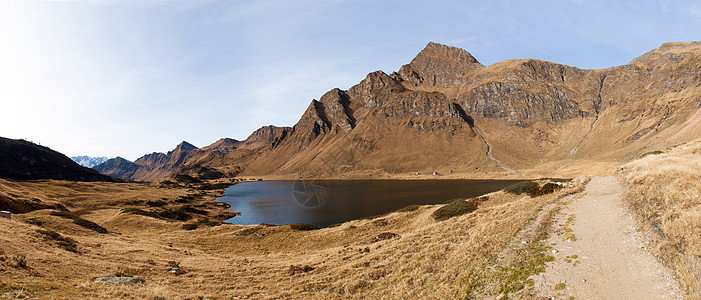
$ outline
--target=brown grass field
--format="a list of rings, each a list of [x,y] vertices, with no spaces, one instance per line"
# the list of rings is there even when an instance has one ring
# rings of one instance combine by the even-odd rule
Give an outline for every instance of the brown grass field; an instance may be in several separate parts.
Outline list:
[[[679,281],[684,287],[690,299],[701,299],[701,171],[701,140],[692,142],[660,151],[649,153],[640,159],[624,165],[619,171],[619,176],[627,186],[625,200],[630,208],[639,218],[642,230],[651,233],[658,258],[673,270]]]
[[[499,191],[479,200],[479,207],[476,211],[437,222],[432,215],[441,205],[415,207],[372,219],[353,220],[333,227],[309,231],[296,231],[287,226],[257,225],[253,226],[223,225],[186,230],[182,224],[193,224],[200,220],[221,218],[226,209],[212,200],[221,190],[203,192],[194,188],[178,187],[162,188],[149,184],[121,183],[81,183],[56,181],[19,182],[1,180],[0,195],[60,203],[76,215],[104,227],[110,233],[100,233],[76,224],[73,219],[56,215],[56,209],[42,209],[14,215],[12,221],[0,217],[0,297],[13,299],[36,298],[245,299],[309,298],[314,299],[416,299],[489,298],[506,294],[529,296],[529,275],[540,272],[548,258],[544,240],[560,199],[582,190],[582,180],[547,195],[533,198]],[[124,207],[152,212],[186,206],[201,208],[205,213],[189,213],[190,219],[186,221],[152,217],[124,212]],[[138,276],[144,283],[115,285],[93,282],[97,276]],[[185,272],[178,276],[167,271],[176,264]],[[185,204],[181,199],[189,195],[196,195]],[[41,224],[30,223],[30,218],[36,218]],[[47,235],[48,230],[58,234]]]

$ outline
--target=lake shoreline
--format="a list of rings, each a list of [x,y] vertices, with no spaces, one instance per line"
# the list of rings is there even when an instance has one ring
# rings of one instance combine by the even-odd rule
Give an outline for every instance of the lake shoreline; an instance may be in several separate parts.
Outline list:
[[[367,179],[357,179],[273,180],[249,182],[232,186],[225,191],[223,197],[217,197],[215,201],[228,204],[231,210],[242,214],[222,221],[229,224],[242,225],[274,224],[281,225],[304,223],[322,227],[389,213],[408,206],[417,205],[434,205],[457,199],[466,199],[480,196],[497,191],[524,180],[457,179],[427,178],[429,179],[387,179],[383,180]]]

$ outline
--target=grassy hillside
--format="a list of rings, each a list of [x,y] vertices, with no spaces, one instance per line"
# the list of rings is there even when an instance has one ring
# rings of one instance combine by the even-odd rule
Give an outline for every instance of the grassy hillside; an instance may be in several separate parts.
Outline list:
[[[701,139],[693,142],[674,147],[651,152],[640,159],[623,166],[620,171],[620,176],[627,185],[628,191],[625,198],[629,206],[636,214],[644,230],[654,234],[653,247],[661,260],[671,268],[684,286],[690,298],[696,299],[701,298],[701,236],[701,171]]]
[[[75,218],[53,209],[42,209],[14,216],[12,220],[0,219],[0,294],[8,297],[67,298],[134,298],[157,299],[232,298],[280,298],[299,297],[316,299],[365,298],[391,299],[402,298],[461,298],[469,295],[494,297],[499,294],[527,294],[529,289],[527,277],[540,271],[548,256],[542,240],[547,236],[551,220],[562,198],[578,191],[582,182],[533,199],[528,193],[533,187],[524,187],[498,192],[460,204],[415,206],[380,217],[352,221],[328,228],[308,231],[295,230],[290,226],[257,225],[253,226],[218,225],[203,220],[214,220],[227,209],[211,201],[214,194],[200,195],[195,186],[167,188],[144,184],[75,183],[57,181],[31,182],[0,181],[0,191],[56,201],[67,208],[72,214],[106,229],[110,233],[101,233],[76,223]],[[92,282],[96,276],[135,275],[145,283],[113,285]],[[188,212],[191,218],[185,221],[166,218],[157,213],[166,209],[179,210],[183,205],[203,210],[204,214]],[[542,180],[534,195],[549,189]],[[185,273],[177,275],[168,271],[176,265]],[[157,214],[134,213],[137,209]]]

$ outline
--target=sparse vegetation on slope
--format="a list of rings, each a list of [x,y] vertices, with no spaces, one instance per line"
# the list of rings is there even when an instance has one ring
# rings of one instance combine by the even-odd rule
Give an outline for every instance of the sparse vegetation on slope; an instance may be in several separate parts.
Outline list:
[[[568,189],[537,198],[500,192],[467,200],[480,202],[476,211],[437,222],[431,214],[442,206],[414,206],[375,219],[350,221],[331,228],[301,231],[285,226],[257,225],[253,226],[225,225],[211,227],[201,220],[185,222],[148,217],[131,213],[120,213],[122,207],[153,211],[181,206],[177,199],[191,194],[184,188],[157,188],[153,185],[131,184],[92,185],[61,182],[13,182],[0,185],[0,189],[29,189],[39,194],[51,190],[52,197],[85,219],[102,225],[115,234],[95,235],[65,218],[51,215],[51,210],[40,210],[14,216],[12,221],[0,218],[0,245],[8,262],[16,255],[25,255],[27,269],[0,264],[2,293],[24,293],[31,297],[143,298],[166,297],[219,298],[254,297],[330,299],[443,298],[461,298],[480,271],[490,264],[490,259],[507,249],[516,234],[538,214],[542,206],[572,190]],[[145,283],[124,285],[93,283],[94,277],[116,275],[136,276]],[[508,283],[509,276],[489,277],[481,291],[488,294],[498,294],[498,287]],[[76,254],[60,247],[54,238],[73,239],[81,252]],[[27,222],[31,217],[41,221],[41,228]],[[205,204],[196,197],[184,205]],[[164,201],[166,205],[148,206],[148,202]],[[178,277],[170,261],[177,261]],[[208,209],[223,209],[213,205]],[[49,234],[37,233],[43,229]]]
[[[685,288],[688,296],[695,299],[701,297],[701,232],[701,171],[701,139],[693,142],[666,150],[655,155],[647,155],[636,161],[627,164],[621,169],[620,177],[628,188],[624,198],[630,209],[636,213],[644,227],[655,234],[654,244],[658,255],[662,261],[674,270],[680,282]]]

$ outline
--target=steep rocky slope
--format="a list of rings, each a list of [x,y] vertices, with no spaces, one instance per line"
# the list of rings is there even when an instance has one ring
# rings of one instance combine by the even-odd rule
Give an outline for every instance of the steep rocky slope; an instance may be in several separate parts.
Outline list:
[[[624,65],[605,69],[589,70],[533,59],[508,60],[488,66],[483,65],[466,50],[430,42],[411,62],[392,74],[376,71],[348,90],[333,89],[311,102],[293,128],[263,127],[245,141],[223,140],[202,149],[192,149],[178,160],[181,169],[214,168],[227,175],[271,175],[285,177],[383,177],[421,173],[462,174],[466,176],[504,172],[513,175],[525,170],[630,160],[644,153],[701,137],[701,131],[696,130],[701,120],[701,43],[667,43]],[[162,168],[165,154],[153,154],[134,163],[159,171],[136,172],[132,179],[151,180],[178,169],[171,167]]]
[[[83,167],[79,165],[66,156],[50,149],[24,140],[15,140],[0,137],[0,178],[7,179],[23,180],[52,179],[78,181],[113,181],[110,177],[101,174],[91,169]]]
[[[283,174],[313,176],[365,176],[437,171],[442,172],[479,173],[533,168],[546,163],[589,160],[600,161],[618,161],[634,158],[643,153],[697,138],[701,133],[695,129],[700,120],[701,87],[701,43],[667,43],[625,65],[606,69],[588,70],[532,59],[511,60],[484,67],[467,51],[430,42],[410,63],[391,75],[379,71],[370,74],[362,82],[346,91],[334,89],[313,102],[285,139],[246,167],[244,174]]]

